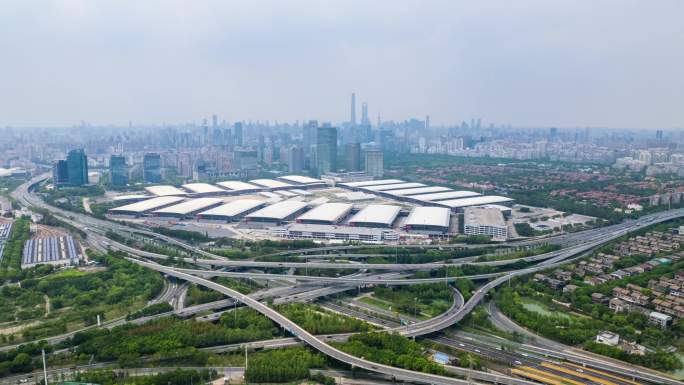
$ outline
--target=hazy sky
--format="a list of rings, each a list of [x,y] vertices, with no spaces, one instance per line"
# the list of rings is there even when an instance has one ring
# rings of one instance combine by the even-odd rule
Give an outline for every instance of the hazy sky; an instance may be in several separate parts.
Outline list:
[[[368,101],[373,122],[379,112],[383,119],[401,120],[429,114],[434,124],[450,124],[479,117],[484,121],[517,125],[670,128],[684,126],[684,0],[474,0],[259,1],[96,0],[64,1],[3,0],[0,6],[0,126],[65,125],[86,121],[94,124],[171,123],[198,121],[216,112],[221,119],[287,121],[306,119],[340,121],[349,119],[349,93],[356,91],[360,117],[360,101]]]

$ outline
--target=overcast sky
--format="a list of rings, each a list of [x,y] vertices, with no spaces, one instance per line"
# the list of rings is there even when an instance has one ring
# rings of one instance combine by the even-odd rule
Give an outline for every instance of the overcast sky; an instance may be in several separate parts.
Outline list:
[[[360,117],[360,101],[368,101],[371,118],[401,120],[430,114],[433,124],[449,124],[480,117],[483,121],[528,126],[666,128],[684,127],[684,0],[543,0],[435,1],[427,0],[307,1],[99,0],[63,1],[3,0],[0,9],[0,126],[68,125],[86,121],[96,124],[154,124],[198,121],[215,113],[227,121],[246,120],[294,121],[308,118],[337,122],[349,119],[349,94],[356,91]]]

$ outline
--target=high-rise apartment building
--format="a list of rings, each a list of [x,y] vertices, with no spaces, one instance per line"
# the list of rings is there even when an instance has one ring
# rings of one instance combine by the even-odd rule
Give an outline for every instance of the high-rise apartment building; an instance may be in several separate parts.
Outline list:
[[[126,162],[126,158],[122,155],[112,155],[110,158],[110,182],[112,186],[122,187],[128,184],[128,171]]]
[[[319,175],[333,171],[337,171],[337,128],[330,126],[325,126],[321,127],[318,127],[317,131],[316,154],[316,170]]]
[[[379,178],[383,177],[384,171],[383,152],[378,149],[366,149],[365,154],[365,169],[366,173],[374,177]]]
[[[234,132],[233,132],[235,140],[234,139],[234,144],[237,146],[243,146],[243,124],[240,122],[236,122],[234,125]]]
[[[159,183],[162,181],[161,170],[161,158],[160,154],[156,153],[148,153],[144,155],[143,162],[143,178],[145,183]]]
[[[300,173],[303,171],[305,163],[305,156],[304,149],[299,146],[293,146],[288,149],[287,159],[288,165],[288,171],[291,173]]]
[[[345,167],[347,171],[361,171],[361,148],[359,142],[350,142],[345,145]]]
[[[88,184],[88,170],[87,157],[83,149],[70,150],[67,156],[68,180],[68,184],[72,186],[82,186]]]

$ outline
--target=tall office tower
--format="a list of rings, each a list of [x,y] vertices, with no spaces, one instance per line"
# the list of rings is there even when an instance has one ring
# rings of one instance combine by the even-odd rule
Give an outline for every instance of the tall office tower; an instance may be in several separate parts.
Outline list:
[[[53,164],[53,186],[57,187],[65,185],[69,183],[68,174],[68,164],[66,160],[56,160]]]
[[[317,143],[317,136],[318,122],[315,120],[311,120],[303,126],[302,138],[305,152],[309,152],[312,146]]]
[[[352,126],[356,125],[356,118],[355,97],[355,93],[352,93],[351,96],[351,111],[350,122]]]
[[[335,127],[327,126],[318,127],[317,131],[316,154],[316,170],[319,175],[337,171],[337,130]]]
[[[657,130],[656,133],[656,140],[661,141],[662,141],[663,137],[663,131],[661,130]]]
[[[128,182],[128,172],[127,168],[126,159],[123,155],[112,155],[110,158],[110,182],[112,186],[119,186],[117,187],[125,186]]]
[[[371,148],[365,150],[365,169],[366,173],[374,177],[379,178],[383,177],[384,171],[383,152],[378,149],[369,149]]]
[[[289,148],[287,156],[288,166],[288,171],[291,173],[300,173],[304,170],[305,157],[303,148],[299,146],[293,146]]]
[[[234,139],[234,144],[237,146],[243,146],[243,126],[242,122],[236,122],[234,125],[234,132],[233,132],[235,140]]]
[[[161,158],[160,154],[156,153],[148,153],[144,155],[143,162],[143,178],[145,183],[159,183],[162,181],[161,172]]]
[[[362,116],[361,123],[364,125],[370,125],[370,122],[368,114],[368,103],[366,102],[362,102]]]
[[[88,172],[87,157],[83,149],[70,150],[67,156],[68,180],[68,184],[72,186],[80,186],[88,184]]]
[[[361,150],[360,143],[355,142],[351,142],[346,144],[345,149],[345,166],[347,171],[361,171]]]
[[[430,129],[430,116],[428,115],[426,115],[425,122],[425,129],[428,130]]]
[[[212,128],[215,129],[218,127],[218,118],[216,114],[215,114],[213,115],[212,116]]]
[[[558,129],[555,127],[551,127],[549,130],[549,138],[547,138],[551,141],[555,141],[557,139],[558,135]]]

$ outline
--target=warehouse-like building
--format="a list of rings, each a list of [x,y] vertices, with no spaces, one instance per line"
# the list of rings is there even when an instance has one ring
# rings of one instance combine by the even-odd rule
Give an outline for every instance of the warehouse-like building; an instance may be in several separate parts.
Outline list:
[[[114,208],[108,210],[109,214],[120,215],[126,215],[139,216],[154,210],[173,205],[184,200],[184,197],[170,196],[162,196],[148,199],[134,203]]]
[[[297,223],[310,224],[324,224],[331,225],[339,223],[341,221],[351,212],[353,205],[345,203],[324,203],[303,214],[296,219]]]
[[[146,191],[155,196],[184,196],[188,195],[188,193],[174,186],[168,185],[160,185],[156,186],[151,186],[145,187]]]
[[[77,244],[72,236],[59,236],[53,237],[36,238],[28,240],[24,245],[21,264],[21,269],[29,268],[41,264],[49,264],[55,266],[62,266],[77,265],[82,257]]]
[[[462,212],[467,207],[488,205],[489,204],[496,204],[503,205],[510,204],[515,201],[511,198],[500,196],[479,196],[475,197],[433,202],[429,202],[430,204],[449,208],[453,211],[458,212]]]
[[[284,222],[291,219],[304,211],[307,207],[307,203],[296,201],[288,201],[290,200],[276,203],[249,214],[245,216],[245,222],[259,222],[277,224]]]
[[[374,204],[367,206],[361,210],[350,219],[348,223],[352,226],[368,227],[391,228],[398,216],[401,209],[399,206],[389,205]]]
[[[257,199],[238,199],[199,213],[197,216],[200,219],[215,221],[231,222],[238,221],[246,215],[259,209],[265,205],[265,202]]]
[[[228,190],[229,192],[236,193],[244,193],[255,192],[263,190],[264,188],[256,185],[241,181],[224,181],[222,182],[218,182],[217,185]]]
[[[207,209],[221,205],[224,201],[219,198],[196,198],[174,205],[152,211],[156,216],[169,217],[173,217],[181,219],[191,218],[196,214]]]
[[[204,183],[191,183],[187,184],[184,184],[181,186],[195,196],[203,196],[218,195],[225,194],[226,190],[210,184]]]
[[[404,223],[404,227],[406,231],[430,234],[443,234],[448,232],[451,220],[451,213],[448,208],[438,207],[414,207]]]

